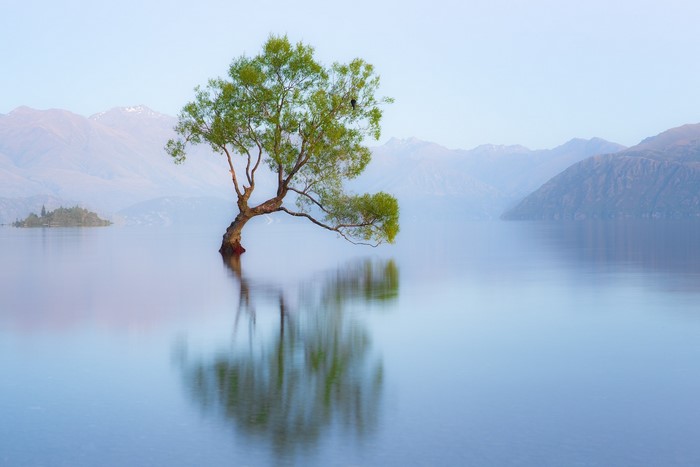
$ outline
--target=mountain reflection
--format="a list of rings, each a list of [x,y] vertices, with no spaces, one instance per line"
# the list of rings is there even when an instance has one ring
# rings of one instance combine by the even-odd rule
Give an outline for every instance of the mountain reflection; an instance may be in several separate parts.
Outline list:
[[[695,289],[699,287],[696,279],[700,272],[700,251],[697,247],[697,241],[700,236],[700,220],[612,220],[532,224],[540,232],[536,235],[541,238],[561,256],[580,264],[589,264],[597,268],[621,267],[665,274],[676,283],[683,282],[685,286]]]
[[[393,300],[398,294],[398,269],[393,261],[365,262],[351,264],[319,279],[300,284],[297,290],[288,290],[248,279],[242,271],[240,260],[233,258],[227,263],[239,287],[239,301],[235,318],[233,343],[222,352],[196,357],[183,353],[180,360],[186,386],[193,399],[205,412],[219,415],[232,424],[238,433],[270,442],[278,456],[291,455],[298,448],[312,448],[321,438],[322,434],[336,432],[339,427],[345,435],[352,434],[363,437],[376,426],[382,397],[383,367],[381,360],[372,351],[369,333],[355,314],[350,312],[350,307],[365,307],[371,302]],[[265,317],[273,331],[266,335],[261,328]],[[248,321],[249,336],[238,329],[242,321]],[[269,311],[264,317],[261,309]]]

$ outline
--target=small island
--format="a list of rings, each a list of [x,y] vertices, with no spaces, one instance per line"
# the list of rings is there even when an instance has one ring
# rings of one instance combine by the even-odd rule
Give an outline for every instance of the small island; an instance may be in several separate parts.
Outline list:
[[[95,227],[110,226],[112,222],[99,218],[97,214],[77,206],[69,208],[60,207],[53,211],[47,212],[43,205],[40,216],[32,213],[22,221],[18,220],[12,224],[15,227],[31,228],[34,227]]]

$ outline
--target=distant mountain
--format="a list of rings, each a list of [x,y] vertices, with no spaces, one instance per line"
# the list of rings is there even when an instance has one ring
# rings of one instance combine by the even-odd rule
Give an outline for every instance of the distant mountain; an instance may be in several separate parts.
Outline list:
[[[445,216],[456,216],[475,219],[498,218],[504,210],[512,206],[554,175],[574,163],[596,154],[615,152],[625,148],[620,145],[595,138],[590,140],[574,139],[554,149],[533,150],[517,145],[510,146],[482,145],[470,150],[451,150],[436,144],[413,139],[393,139],[384,145],[374,149],[374,158],[366,171],[354,185],[360,191],[374,191],[383,190],[396,195],[399,199],[403,214],[423,217],[432,215]]]
[[[549,181],[502,217],[509,219],[598,219],[621,218],[684,218],[700,216],[700,123],[671,129],[656,136],[644,140],[640,144],[618,153],[595,156],[573,165]]]
[[[10,223],[40,209],[43,204],[47,209],[78,204],[120,224],[167,224],[216,218],[222,208],[226,217],[231,215],[232,188],[225,159],[204,146],[194,147],[184,165],[176,166],[163,150],[166,141],[174,136],[175,118],[158,113],[144,106],[116,108],[87,118],[65,110],[37,110],[21,107],[6,115],[0,115],[0,223]],[[576,139],[554,149],[532,151],[522,146],[485,145],[469,150],[451,150],[436,144],[415,139],[393,140],[373,149],[373,159],[365,173],[350,183],[350,189],[361,192],[382,190],[395,194],[399,199],[403,218],[455,217],[466,218],[495,218],[554,175],[574,163],[593,155],[619,151],[622,146],[596,138],[589,140]],[[275,179],[259,174],[256,196],[261,196]]]
[[[6,115],[0,115],[0,223],[8,223],[26,215],[25,208],[36,209],[36,203],[29,201],[38,197],[48,197],[65,205],[79,204],[108,217],[117,211],[139,202],[163,196],[209,196],[226,198],[230,195],[228,171],[222,158],[200,149],[182,166],[176,166],[163,150],[166,141],[173,136],[174,118],[157,113],[143,106],[118,108],[86,118],[64,110],[37,110],[21,107]]]

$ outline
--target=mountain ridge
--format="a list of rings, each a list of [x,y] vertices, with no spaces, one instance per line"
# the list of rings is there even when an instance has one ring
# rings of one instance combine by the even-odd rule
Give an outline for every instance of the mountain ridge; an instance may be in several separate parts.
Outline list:
[[[185,168],[176,166],[163,150],[165,143],[172,135],[176,119],[155,112],[141,105],[140,112],[129,112],[119,107],[92,117],[84,117],[62,109],[37,110],[26,107],[17,108],[0,119],[0,198],[18,200],[44,195],[68,200],[77,200],[92,210],[108,216],[135,203],[160,196],[227,196],[228,184],[227,170],[219,170],[226,165],[205,151],[195,149],[192,160],[187,162]],[[0,222],[7,221],[7,216],[0,213]]]
[[[27,216],[24,210],[40,196],[76,201],[103,216],[114,216],[134,205],[155,199],[218,198],[231,202],[233,196],[226,161],[207,147],[194,147],[184,166],[176,166],[163,150],[166,141],[173,136],[176,119],[142,105],[114,108],[85,117],[63,109],[37,110],[22,106],[0,117],[0,195],[6,208],[0,210],[0,222],[14,221],[16,216]],[[588,139],[575,138],[553,149],[531,150],[523,146],[486,144],[470,149],[449,149],[436,143],[412,138],[404,139],[392,138],[385,144],[372,148],[373,158],[365,173],[348,184],[355,191],[387,191],[398,196],[404,214],[419,216],[454,214],[476,219],[494,218],[553,176],[573,163],[595,154],[620,150],[622,146],[598,138]],[[139,219],[149,218],[142,206],[158,206],[160,218],[166,205],[155,203],[140,204]],[[261,175],[258,186],[275,182]],[[10,209],[11,200],[16,200],[15,208]],[[183,200],[182,209],[189,209]],[[177,206],[176,201],[166,206]]]
[[[513,220],[608,219],[615,218],[677,218],[700,217],[700,124],[689,124],[667,130],[655,136],[644,139],[639,144],[614,154],[598,155],[576,163],[548,181],[541,187],[526,197],[514,208],[504,213],[503,218]]]
[[[372,161],[362,176],[362,182],[354,185],[367,191],[387,191],[398,197],[403,213],[416,218],[428,215],[451,216],[457,215],[471,219],[494,219],[550,178],[573,163],[595,154],[622,150],[624,146],[597,138],[588,140],[579,138],[570,140],[552,149],[531,150],[521,145],[504,145],[484,144],[468,150],[461,149],[453,150],[440,145],[410,138],[402,140],[394,138],[384,145],[374,148]]]

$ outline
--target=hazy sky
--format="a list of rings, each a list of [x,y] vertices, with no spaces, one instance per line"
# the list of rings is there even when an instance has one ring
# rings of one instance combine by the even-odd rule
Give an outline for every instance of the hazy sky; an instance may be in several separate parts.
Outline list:
[[[413,1],[352,0],[341,3],[325,0],[268,1],[161,0],[3,0],[0,17],[0,114],[24,104],[38,109],[63,108],[86,116],[117,106],[142,104],[172,116],[193,96],[193,88],[210,78],[224,75],[231,60],[242,54],[255,55],[270,33],[287,34],[293,42],[301,40],[314,46],[318,57],[326,63],[361,57],[373,64],[382,78],[381,94],[394,97],[396,102],[386,109],[382,142],[391,137],[415,137],[466,150],[482,143],[521,144],[534,149],[555,147],[574,137],[600,137],[629,146],[676,125],[700,122],[700,0],[447,0]]]

